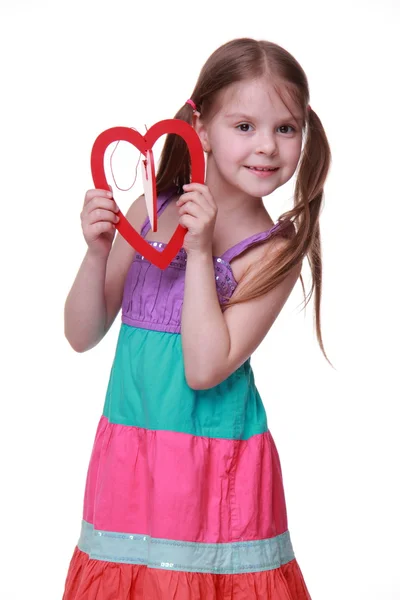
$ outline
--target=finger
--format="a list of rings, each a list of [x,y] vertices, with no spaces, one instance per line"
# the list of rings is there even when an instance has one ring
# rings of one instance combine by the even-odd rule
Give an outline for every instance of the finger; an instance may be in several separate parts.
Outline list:
[[[196,218],[190,215],[184,214],[186,215],[181,216],[179,220],[180,224],[187,229],[189,229],[195,226],[196,224]]]
[[[94,209],[96,210],[91,211],[87,217],[87,224],[94,224],[98,222],[102,222],[103,221],[116,223],[120,220],[118,216],[113,211],[106,210],[99,208]]]
[[[194,202],[190,200],[178,209],[178,215],[189,214],[197,218],[201,217],[201,215],[205,212],[203,208]]]
[[[111,199],[107,198],[101,197],[96,196],[87,204],[83,211],[85,213],[89,213],[97,208],[107,209],[113,212],[118,213],[119,209],[115,201]]]
[[[185,197],[181,203],[177,200],[178,213],[180,209],[188,206],[197,207],[204,213],[207,215],[212,216],[213,212],[213,209],[205,200],[200,194],[190,194]]]
[[[216,206],[213,198],[207,185],[196,183],[189,183],[191,184],[186,184],[182,187],[185,191],[186,192],[192,192],[190,191],[196,192],[196,191],[200,193],[212,206]]]
[[[205,214],[210,218],[214,217],[215,210],[200,194],[191,192],[187,194],[182,203],[177,202],[178,212],[179,214],[183,214],[179,210],[191,204],[200,208],[200,212],[194,212],[193,208],[189,209],[189,211],[197,216],[201,216],[201,214]]]
[[[180,206],[191,200],[195,202],[201,206],[205,206],[208,204],[207,200],[204,195],[197,191],[191,191],[193,192],[188,192],[182,195],[176,202],[177,206]]]
[[[186,191],[193,191],[197,190],[197,191],[201,192],[208,187],[204,184],[196,183],[192,182],[192,183],[185,184],[181,187]]]
[[[176,205],[179,206],[184,204],[190,200],[194,200],[196,197],[196,193],[192,192],[188,192],[181,195],[179,199],[176,201]]]
[[[115,224],[109,222],[101,221],[96,223],[93,226],[93,234],[94,232],[96,236],[98,236],[103,233],[109,233],[115,231]]]
[[[112,191],[108,190],[98,189],[91,189],[86,192],[84,200],[84,206],[89,202],[95,197],[98,196],[96,197],[112,198]]]

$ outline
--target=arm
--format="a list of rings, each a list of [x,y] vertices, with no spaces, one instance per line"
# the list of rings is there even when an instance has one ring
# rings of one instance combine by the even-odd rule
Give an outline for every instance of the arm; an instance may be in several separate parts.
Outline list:
[[[108,256],[100,256],[88,249],[65,303],[64,318],[64,327],[65,335],[71,346],[76,352],[85,352],[98,344],[110,328],[121,308],[125,279],[134,256],[134,250],[118,232]],[[133,202],[126,216],[129,222],[138,230],[145,219],[146,211],[144,197],[142,196]]]
[[[186,268],[185,292],[182,316],[182,342],[187,383],[194,389],[206,389],[219,384],[247,360],[264,338],[279,314],[290,294],[300,274],[301,264],[296,266],[276,288],[259,298],[232,306],[223,313],[219,304],[215,283],[211,252],[188,256]],[[259,246],[250,251],[252,262],[261,255]],[[276,249],[285,241],[277,240]],[[268,245],[269,254],[273,259],[273,253]]]
[[[95,346],[105,334],[105,327],[107,314],[104,287],[107,257],[93,256],[88,249],[66,300],[64,311],[64,329],[65,335],[71,346],[78,352],[82,352]]]

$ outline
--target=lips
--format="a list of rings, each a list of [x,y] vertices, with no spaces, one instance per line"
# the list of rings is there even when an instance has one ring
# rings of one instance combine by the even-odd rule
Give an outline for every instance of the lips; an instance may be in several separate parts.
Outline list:
[[[274,171],[278,170],[278,167],[274,168],[268,167],[259,167],[251,166],[247,166],[245,167],[251,170],[262,171]]]
[[[280,168],[275,168],[271,169],[270,167],[258,167],[254,166],[246,167],[248,166],[244,167],[252,174],[252,176],[261,180],[264,180],[273,176],[279,169]]]

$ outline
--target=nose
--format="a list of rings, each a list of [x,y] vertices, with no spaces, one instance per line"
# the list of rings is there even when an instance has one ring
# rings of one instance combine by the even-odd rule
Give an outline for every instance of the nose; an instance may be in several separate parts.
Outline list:
[[[260,132],[256,140],[256,147],[255,152],[258,154],[265,154],[269,156],[275,155],[277,151],[277,142],[274,133],[270,134],[266,133],[262,133]]]

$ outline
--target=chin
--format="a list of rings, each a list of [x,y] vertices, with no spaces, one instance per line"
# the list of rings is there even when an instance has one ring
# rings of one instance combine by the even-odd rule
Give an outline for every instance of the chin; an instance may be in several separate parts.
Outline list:
[[[279,181],[280,182],[261,183],[258,185],[242,185],[238,187],[249,196],[258,198],[267,196],[274,192],[274,191],[283,184]]]

